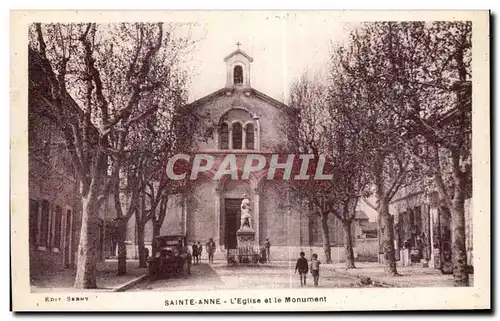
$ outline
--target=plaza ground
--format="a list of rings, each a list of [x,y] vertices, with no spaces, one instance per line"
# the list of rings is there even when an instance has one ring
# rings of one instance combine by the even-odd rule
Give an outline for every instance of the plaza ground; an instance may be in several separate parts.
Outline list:
[[[130,289],[129,291],[160,291],[238,289],[255,289],[300,288],[299,276],[294,273],[295,262],[274,262],[270,264],[251,266],[230,266],[221,261],[211,265],[204,263],[192,266],[192,275],[187,278],[175,278],[152,281],[147,280]],[[384,267],[377,263],[356,262],[357,269],[345,269],[345,263],[323,264],[321,268],[319,287],[326,288],[390,287],[453,287],[453,275],[442,275],[439,270],[417,266],[398,267],[399,277],[385,276]],[[312,277],[309,273],[307,280],[307,287],[313,287]],[[473,278],[471,274],[471,287],[473,284]]]
[[[40,293],[51,292],[79,292],[83,291],[96,292],[107,292],[121,290],[126,285],[137,280],[143,279],[147,269],[143,268],[138,268],[138,261],[127,261],[127,275],[116,276],[117,266],[117,260],[106,260],[108,261],[98,263],[97,270],[97,289],[82,290],[73,288],[76,272],[76,270],[64,270],[31,277],[31,291]]]
[[[185,291],[194,290],[201,291],[239,289],[270,289],[301,288],[298,275],[294,273],[295,262],[284,261],[265,264],[246,266],[230,266],[221,260],[209,265],[206,261],[198,265],[192,265],[191,275],[186,278],[173,278],[151,281],[147,276],[147,269],[138,267],[138,261],[127,261],[128,273],[124,276],[116,276],[116,260],[110,260],[100,264],[97,281],[98,289],[85,291],[130,291],[134,292],[147,291]],[[371,262],[356,262],[357,268],[347,270],[344,263],[322,264],[321,269],[319,287],[324,288],[394,287],[453,287],[453,275],[442,275],[439,270],[417,266],[403,267],[398,267],[398,272],[402,275],[397,277],[386,276],[382,265]],[[59,273],[31,279],[32,292],[60,292],[83,291],[72,288],[76,271],[64,271]],[[307,280],[307,287],[313,287],[313,279],[309,273]],[[471,286],[474,278],[471,274]]]
[[[344,273],[364,279],[369,278],[373,281],[379,282],[386,287],[454,287],[454,282],[453,275],[448,274],[444,276],[438,269],[430,268],[424,268],[418,265],[412,266],[398,266],[397,269],[400,275],[396,277],[385,275],[384,266],[377,263],[364,263],[356,263],[356,269],[352,269],[346,270],[342,264],[327,265],[331,268],[344,271]],[[474,282],[474,278],[473,273],[469,275],[470,286],[473,286]]]
[[[218,290],[241,289],[265,289],[300,288],[299,275],[294,273],[295,263],[289,262],[281,262],[263,265],[245,266],[229,266],[223,262],[217,262],[210,265],[206,263],[192,266],[191,275],[187,278],[176,278],[164,279],[153,281],[148,280],[136,286],[128,291],[167,291],[180,290],[184,291],[195,290]],[[359,278],[332,271],[326,271],[321,275],[319,287],[331,288],[360,287]],[[307,278],[307,287],[313,287],[313,280],[310,274]]]

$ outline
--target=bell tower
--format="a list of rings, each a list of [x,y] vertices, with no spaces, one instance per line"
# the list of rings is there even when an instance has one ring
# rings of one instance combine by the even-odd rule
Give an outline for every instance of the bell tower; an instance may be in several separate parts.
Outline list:
[[[253,62],[253,58],[240,49],[241,43],[237,42],[236,44],[238,48],[223,59],[226,64],[227,71],[227,75],[226,88],[250,88],[250,77],[251,63]]]

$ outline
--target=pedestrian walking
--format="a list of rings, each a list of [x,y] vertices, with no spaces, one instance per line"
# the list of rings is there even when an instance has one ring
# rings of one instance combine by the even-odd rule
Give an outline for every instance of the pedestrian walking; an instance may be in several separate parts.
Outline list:
[[[299,272],[300,282],[302,287],[306,285],[306,278],[308,271],[309,268],[307,259],[305,258],[305,254],[304,252],[300,252],[300,256],[298,260],[297,261],[295,269],[295,273]]]
[[[268,238],[266,238],[265,244],[266,254],[267,262],[270,263],[270,250],[271,244]]]
[[[311,264],[310,267],[311,273],[313,277],[314,281],[314,286],[317,287],[319,282],[319,274],[320,266],[321,262],[318,259],[317,253],[316,255],[315,252],[312,256]]]
[[[206,249],[207,249],[209,263],[213,263],[213,261],[214,253],[216,249],[216,245],[212,238],[210,238],[206,245]]]
[[[200,262],[203,250],[203,248],[200,242],[198,242],[197,247],[198,260],[197,258],[198,263]]]
[[[198,247],[195,241],[194,243],[193,241],[192,250],[193,264],[197,264],[198,262],[197,263],[198,253]]]

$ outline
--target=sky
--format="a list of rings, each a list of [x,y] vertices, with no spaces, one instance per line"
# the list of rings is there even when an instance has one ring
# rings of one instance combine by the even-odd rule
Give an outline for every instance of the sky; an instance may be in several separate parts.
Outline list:
[[[240,48],[254,59],[251,68],[251,86],[256,89],[286,104],[291,83],[298,78],[305,72],[312,74],[324,72],[328,65],[328,59],[332,44],[339,44],[346,40],[349,30],[353,29],[353,24],[342,22],[333,15],[328,15],[311,12],[306,14],[302,13],[264,14],[255,12],[235,13],[228,12],[224,15],[217,15],[218,19],[210,19],[210,21],[201,21],[193,31],[192,38],[201,39],[192,53],[189,66],[191,70],[190,102],[209,94],[225,86],[226,78],[226,66],[223,60],[226,56],[238,48],[236,43],[241,43]],[[357,206],[368,215],[371,221],[375,221],[377,214],[372,208],[362,202]]]
[[[192,35],[196,38],[201,38],[193,55],[191,67],[192,71],[192,80],[190,90],[190,102],[225,86],[226,70],[223,58],[233,51],[237,49],[236,42],[242,43],[240,48],[254,58],[251,73],[251,86],[282,102],[286,102],[289,92],[290,84],[305,71],[312,73],[323,70],[327,67],[329,53],[332,42],[341,42],[347,35],[346,29],[347,25],[336,20],[334,15],[322,15],[318,16],[312,12],[308,14],[300,13],[292,13],[264,14],[255,12],[235,13],[227,12],[226,14],[210,21],[201,21],[197,32]]]

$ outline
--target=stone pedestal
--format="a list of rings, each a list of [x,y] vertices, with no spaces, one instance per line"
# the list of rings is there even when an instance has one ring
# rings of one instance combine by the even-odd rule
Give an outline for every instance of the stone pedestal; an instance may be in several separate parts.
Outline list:
[[[249,263],[253,262],[255,254],[255,231],[251,228],[245,226],[237,231],[238,257],[238,263]]]

